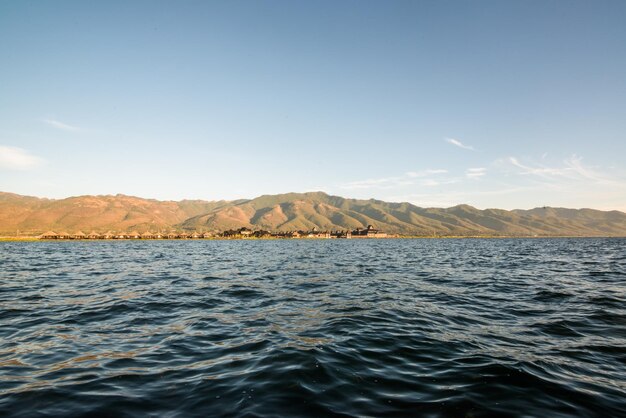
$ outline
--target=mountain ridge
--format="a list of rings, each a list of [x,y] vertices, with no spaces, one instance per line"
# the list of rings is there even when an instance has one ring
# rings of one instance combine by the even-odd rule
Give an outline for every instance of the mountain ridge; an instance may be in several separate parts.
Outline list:
[[[626,236],[626,213],[618,211],[602,211],[588,208],[578,209],[547,207],[507,210],[493,208],[478,209],[466,204],[462,204],[447,208],[424,208],[405,202],[387,202],[376,199],[353,199],[319,192],[289,193],[274,195],[264,195],[251,199],[210,201],[187,199],[181,201],[149,199],[121,194],[113,195],[90,195],[74,196],[62,199],[50,199],[5,192],[0,192],[0,236],[14,236],[18,234],[35,236],[49,230],[58,231],[162,231],[172,230],[219,231],[243,227],[276,231],[305,230],[338,230],[353,229],[371,224],[391,234],[433,236],[481,235],[486,236]]]

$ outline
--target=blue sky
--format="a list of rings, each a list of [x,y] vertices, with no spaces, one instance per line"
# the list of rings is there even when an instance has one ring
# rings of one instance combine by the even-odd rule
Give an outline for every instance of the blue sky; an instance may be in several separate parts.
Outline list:
[[[529,208],[543,205],[626,210],[626,1],[376,1],[308,2],[300,1],[146,2],[17,1],[0,4],[0,191],[56,198],[85,194],[127,194],[160,199],[231,199],[294,191],[320,190],[348,197],[406,201],[422,206],[450,206],[464,202],[482,208]]]

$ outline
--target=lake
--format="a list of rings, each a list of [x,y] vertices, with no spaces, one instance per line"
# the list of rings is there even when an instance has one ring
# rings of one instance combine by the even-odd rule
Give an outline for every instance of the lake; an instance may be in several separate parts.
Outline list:
[[[87,242],[0,242],[0,417],[61,416],[169,417],[388,416],[463,417],[614,417],[626,414],[626,239],[385,239],[377,240],[159,241]]]

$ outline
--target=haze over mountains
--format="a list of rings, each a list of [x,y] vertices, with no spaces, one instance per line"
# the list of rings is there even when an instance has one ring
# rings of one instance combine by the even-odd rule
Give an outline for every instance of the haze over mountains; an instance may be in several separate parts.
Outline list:
[[[181,201],[161,201],[121,195],[91,196],[80,196],[63,199],[47,199],[0,192],[0,236],[28,235],[35,236],[49,230],[63,232],[149,231],[153,232],[174,230],[219,231],[244,227],[274,231],[309,230],[313,228],[320,230],[338,230],[353,229],[371,224],[391,234],[437,236],[470,235],[526,236],[626,236],[626,213],[615,211],[602,211],[590,209],[539,208],[524,210],[477,209],[467,205],[460,205],[449,208],[422,208],[409,203],[393,203],[376,200],[359,200],[333,196],[320,192],[265,195],[250,200],[218,201],[185,200]]]

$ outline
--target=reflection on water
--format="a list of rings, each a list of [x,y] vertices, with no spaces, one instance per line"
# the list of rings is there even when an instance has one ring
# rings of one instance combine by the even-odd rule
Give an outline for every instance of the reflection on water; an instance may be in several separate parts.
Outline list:
[[[626,408],[626,240],[617,239],[494,240],[253,241],[0,243],[0,415],[5,416],[259,416],[620,416]]]

